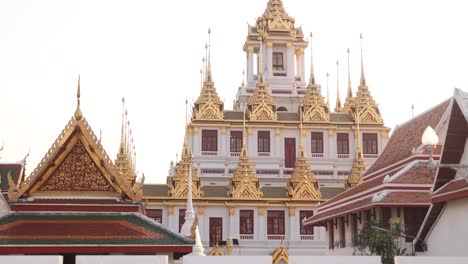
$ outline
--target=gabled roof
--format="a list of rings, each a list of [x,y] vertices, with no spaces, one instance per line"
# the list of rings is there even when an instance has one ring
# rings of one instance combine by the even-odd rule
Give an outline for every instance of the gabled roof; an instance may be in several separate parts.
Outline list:
[[[98,251],[100,247],[137,247],[162,246],[160,251],[164,251],[164,247],[180,247],[179,252],[190,252],[193,242],[167,229],[160,224],[138,213],[76,213],[66,212],[62,213],[42,212],[14,212],[0,218],[0,253],[8,252],[9,248],[26,246],[30,248],[47,246],[53,248],[66,247],[74,249],[70,246],[91,247]]]
[[[401,125],[395,129],[386,147],[382,153],[372,166],[368,169],[364,175],[364,178],[373,174],[378,171],[395,164],[406,159],[412,155],[412,150],[421,145],[421,136],[428,125],[435,128],[440,121],[449,106],[450,100],[447,100],[422,114]]]

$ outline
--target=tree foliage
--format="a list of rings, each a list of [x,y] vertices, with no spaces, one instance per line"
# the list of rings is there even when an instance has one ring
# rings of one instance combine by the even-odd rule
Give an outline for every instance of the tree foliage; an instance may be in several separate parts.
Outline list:
[[[404,231],[400,222],[399,219],[391,219],[389,227],[385,228],[381,222],[373,221],[367,222],[359,231],[357,235],[354,239],[354,246],[359,255],[380,255],[383,264],[394,264],[394,256],[405,255],[406,253],[406,248],[402,248],[401,242],[400,238],[404,235]]]

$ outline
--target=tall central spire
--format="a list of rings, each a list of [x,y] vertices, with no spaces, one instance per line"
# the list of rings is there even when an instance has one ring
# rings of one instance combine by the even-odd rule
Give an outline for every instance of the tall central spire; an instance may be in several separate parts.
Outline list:
[[[83,115],[80,108],[80,75],[78,79],[77,96],[77,107],[74,115],[75,119],[79,121],[80,120],[83,118]]]
[[[360,85],[362,86],[366,86],[366,82],[364,72],[363,54],[363,40],[362,33],[360,34],[361,50],[361,72]]]
[[[313,61],[313,57],[312,40],[313,35],[314,34],[310,33],[310,41],[311,39],[310,43],[311,55],[311,67],[310,72],[309,85],[315,85],[316,83],[314,73]]]
[[[347,98],[352,98],[353,94],[352,96],[352,86],[351,82],[350,67],[350,50],[348,47],[347,51],[348,67],[348,87]]]
[[[341,100],[340,96],[339,85],[339,62],[337,61],[336,60],[337,77],[337,96],[336,101],[335,112],[341,112],[342,110]]]

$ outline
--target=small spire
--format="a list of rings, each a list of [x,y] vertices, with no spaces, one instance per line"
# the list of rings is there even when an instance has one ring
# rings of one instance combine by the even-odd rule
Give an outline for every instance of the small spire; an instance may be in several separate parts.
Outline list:
[[[200,75],[201,85],[201,89],[203,86],[203,71],[204,70],[200,69]]]
[[[350,50],[348,47],[347,51],[348,67],[348,87],[347,98],[352,98],[352,87],[350,73]]]
[[[242,79],[243,79],[242,83],[242,87],[246,86],[245,85],[245,70],[242,71],[242,77],[243,75]]]
[[[365,87],[366,83],[364,72],[363,55],[363,40],[362,33],[360,34],[361,50],[361,74],[360,85]]]
[[[80,108],[80,74],[78,80],[77,97],[77,107],[74,116],[76,120],[81,120],[83,117],[83,115]]]
[[[185,124],[188,124],[188,100],[186,97],[185,103],[186,107],[185,112]]]
[[[125,145],[126,147],[125,136],[126,133],[125,128],[126,128],[125,125],[126,124],[125,119],[125,99],[123,96],[122,101],[122,121],[121,134],[121,138],[120,153],[123,154],[125,153]]]
[[[337,111],[337,109],[341,109],[341,102],[339,88],[339,63],[337,60],[336,64],[337,68],[337,95],[336,106],[335,111]]]
[[[206,60],[204,56],[202,59],[202,66],[203,64],[202,69],[202,83],[205,77],[206,72],[205,71],[206,68],[205,61]],[[207,49],[207,45],[205,45],[205,49]]]
[[[262,33],[260,33],[260,37],[259,54],[259,61],[258,78],[258,83],[263,83],[263,76],[264,72],[263,65],[263,58],[262,54],[263,50],[262,48],[263,42],[263,37]]]
[[[211,54],[211,30],[209,27],[208,32],[208,37],[207,54],[207,67],[205,79],[207,81],[212,81],[211,66],[211,57],[210,52]]]
[[[315,79],[314,73],[313,60],[313,56],[312,41],[312,37],[313,35],[311,31],[310,36],[310,40],[311,56],[311,61],[310,76],[309,83],[310,85],[314,85],[316,84]]]
[[[301,149],[298,151],[303,152],[304,147],[303,140],[303,115],[302,108],[300,105],[299,109],[300,113],[300,135],[299,139],[300,143],[299,149]]]

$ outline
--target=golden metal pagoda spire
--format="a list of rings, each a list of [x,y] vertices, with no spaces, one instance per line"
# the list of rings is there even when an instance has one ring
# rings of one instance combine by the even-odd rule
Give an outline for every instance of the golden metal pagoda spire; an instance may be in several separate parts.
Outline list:
[[[201,187],[200,177],[199,177],[196,169],[193,165],[193,157],[189,147],[189,142],[188,138],[189,134],[189,126],[187,122],[187,113],[186,115],[186,120],[185,124],[186,128],[184,139],[183,148],[181,156],[181,160],[176,164],[175,172],[170,181],[169,192],[171,197],[176,198],[180,198],[185,199],[188,194],[188,188],[189,174],[191,171],[192,183],[191,187],[192,191],[192,198],[199,198],[204,195]],[[186,100],[186,108],[188,105],[188,100]]]
[[[321,198],[321,195],[317,181],[312,171],[305,155],[303,140],[303,123],[302,125],[303,115],[301,110],[300,113],[300,141],[299,154],[289,182],[289,186],[288,191],[289,195],[292,199],[301,200],[306,200],[317,199]]]
[[[254,164],[249,160],[247,150],[245,116],[245,102],[244,105],[243,130],[243,139],[241,153],[239,159],[237,168],[235,170],[234,174],[230,188],[229,195],[234,199],[241,199],[254,200],[262,197],[263,193],[259,185],[259,180],[256,174]]]
[[[361,72],[360,85],[362,86],[366,86],[366,82],[364,72],[363,54],[363,43],[362,38],[363,40],[362,33],[360,33],[361,50]]]
[[[208,43],[205,47],[207,48],[207,62],[206,67],[205,78],[200,94],[195,103],[194,112],[194,118],[200,120],[224,120],[224,114],[223,110],[224,104],[218,95],[212,79],[211,64],[211,40],[210,42],[211,31],[212,30],[208,29],[208,33],[209,37]]]
[[[265,34],[268,35],[278,33],[282,34],[287,33],[294,35],[296,30],[294,26],[295,20],[287,14],[281,0],[269,0],[266,8],[262,16],[257,19],[257,29],[264,27],[265,29]]]
[[[128,118],[128,113],[125,107],[125,99],[123,96],[122,101],[122,113],[121,136],[121,140],[119,150],[116,158],[114,163],[115,163],[116,168],[119,172],[131,186],[133,184],[136,178],[135,168],[133,164],[131,151],[132,147],[132,142]]]
[[[75,119],[79,121],[80,120],[83,118],[83,115],[80,108],[80,75],[78,79],[77,97],[77,107],[74,115]]]
[[[267,88],[268,84],[264,82],[263,75],[262,49],[263,43],[262,41],[263,37],[263,33],[259,32],[259,41],[260,45],[259,54],[259,61],[258,79],[254,93],[251,97],[249,103],[249,111],[250,109],[249,118],[251,120],[255,120],[272,121],[277,120],[276,105],[275,101],[269,93]]]
[[[329,86],[329,74],[327,71],[326,75],[327,83],[327,106],[330,110],[330,101]]]
[[[341,112],[343,111],[341,103],[339,87],[339,63],[340,62],[336,61],[337,71],[337,96],[336,101],[335,112]]]
[[[383,124],[383,120],[381,116],[380,111],[377,104],[371,95],[368,87],[365,80],[364,71],[362,51],[362,34],[360,35],[361,43],[361,77],[360,84],[357,91],[356,95],[357,96],[353,98],[353,102],[350,106],[354,122],[358,123],[356,122],[371,124]]]
[[[304,115],[304,121],[311,122],[327,122],[330,120],[329,113],[329,108],[321,94],[321,86],[317,85],[315,79],[313,67],[312,42],[311,40],[311,70],[309,83],[306,88],[306,93],[301,102],[300,109]],[[312,39],[312,32],[310,35]]]
[[[347,51],[348,65],[348,86],[347,95],[345,99],[344,107],[344,111],[348,113],[351,113],[351,109],[354,102],[353,94],[352,93],[352,88],[350,70],[350,50],[348,47]]]
[[[360,145],[359,132],[358,133],[356,151],[355,157],[353,163],[352,168],[345,182],[345,189],[348,189],[353,187],[362,183],[363,181],[362,175],[366,170],[366,166],[365,161],[362,154]]]

